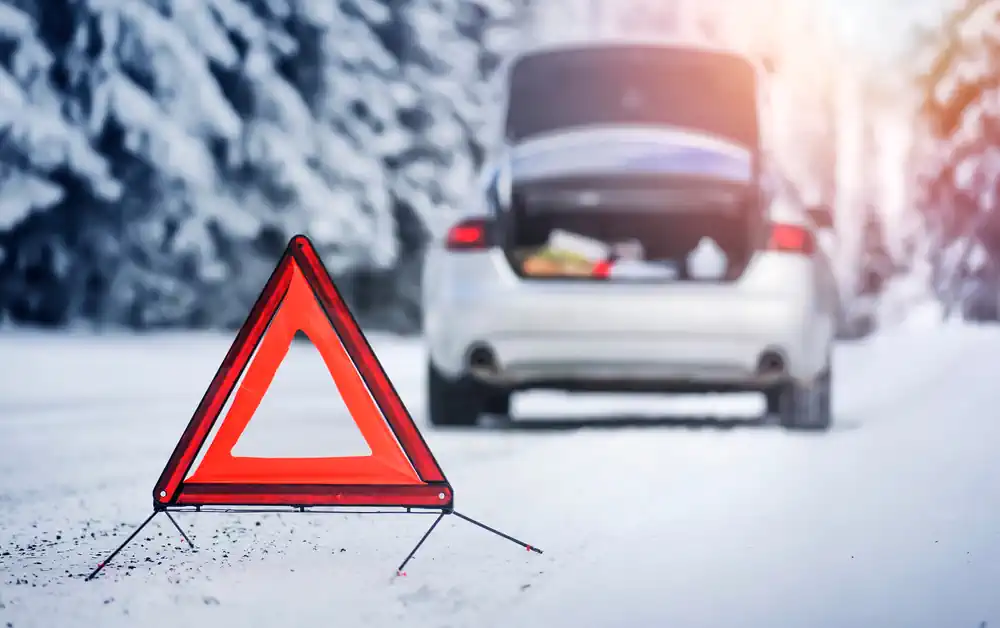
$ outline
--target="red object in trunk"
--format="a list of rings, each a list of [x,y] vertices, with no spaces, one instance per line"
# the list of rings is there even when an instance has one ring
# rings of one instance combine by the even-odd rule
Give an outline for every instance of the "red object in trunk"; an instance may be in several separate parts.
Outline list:
[[[604,260],[597,263],[593,268],[591,273],[593,277],[598,278],[606,279],[610,277],[610,272],[613,265],[613,260]]]

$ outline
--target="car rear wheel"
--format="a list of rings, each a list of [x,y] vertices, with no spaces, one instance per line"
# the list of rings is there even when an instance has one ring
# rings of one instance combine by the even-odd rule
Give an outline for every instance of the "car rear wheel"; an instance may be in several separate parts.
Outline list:
[[[448,378],[429,362],[428,367],[428,417],[431,424],[437,426],[472,426],[477,424],[480,414],[488,414],[506,417],[510,414],[511,391],[492,389],[466,376],[456,378]]]
[[[980,298],[978,295],[965,304],[964,310],[964,319],[975,322],[995,322],[1000,320],[1000,307],[995,300]]]
[[[810,385],[794,382],[787,383],[767,393],[768,412],[777,416],[782,427],[786,429],[804,431],[828,431],[832,426],[832,372],[828,370]]]
[[[509,417],[511,404],[511,395],[510,391],[493,389],[485,389],[483,399],[482,412],[488,414],[500,417]]]

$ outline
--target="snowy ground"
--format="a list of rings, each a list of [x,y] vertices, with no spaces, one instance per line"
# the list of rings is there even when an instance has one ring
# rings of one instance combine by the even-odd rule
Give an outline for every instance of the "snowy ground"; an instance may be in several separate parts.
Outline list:
[[[81,578],[149,512],[153,483],[229,344],[215,335],[104,338],[0,334],[0,626],[45,628],[208,625],[223,626],[346,626],[602,627],[975,628],[1000,622],[1000,461],[995,453],[1000,437],[1000,392],[994,367],[1000,363],[1000,328],[947,327],[901,331],[841,349],[836,358],[836,431],[826,435],[792,435],[771,427],[665,420],[680,415],[739,415],[757,410],[756,399],[641,400],[609,398],[577,400],[548,395],[518,399],[517,412],[527,421],[520,429],[441,432],[425,428],[425,435],[456,489],[459,509],[545,549],[540,557],[450,517],[433,535],[402,578],[393,578],[394,568],[431,521],[424,516],[268,515],[180,515],[199,549],[189,552],[165,520],[156,523],[95,582]],[[315,447],[323,443],[318,424],[329,384],[305,347],[297,347],[245,447],[293,447],[275,428],[293,426]],[[423,420],[423,357],[418,343],[378,339],[375,347],[411,409]]]

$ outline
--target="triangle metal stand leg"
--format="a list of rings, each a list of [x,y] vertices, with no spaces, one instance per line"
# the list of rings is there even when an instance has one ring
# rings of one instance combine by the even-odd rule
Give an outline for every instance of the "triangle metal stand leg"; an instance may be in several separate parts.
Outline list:
[[[191,550],[196,549],[193,543],[168,510],[163,510],[164,513],[173,525],[181,535],[183,539],[188,545]]]
[[[485,524],[460,513],[456,511],[442,511],[414,547],[398,568],[396,572],[397,576],[406,576],[404,569],[416,553],[440,522],[446,514],[450,514],[454,515],[461,519],[507,540],[524,548],[529,551],[539,554],[543,554],[542,550]]]
[[[536,547],[491,527],[483,523],[462,514],[456,511],[451,512],[461,519],[507,540],[524,548],[529,551],[539,554],[543,554],[542,550]]]
[[[96,577],[118,554],[133,541],[133,540],[153,519],[157,514],[164,513],[178,531],[192,550],[195,546],[187,535],[167,510],[155,509],[142,524],[138,526],[126,540],[122,543],[85,578],[85,581],[89,581]]]
[[[404,560],[398,567],[396,572],[397,576],[405,576],[404,568],[413,557],[432,532],[447,513],[446,511],[441,511],[429,528],[420,539]]]

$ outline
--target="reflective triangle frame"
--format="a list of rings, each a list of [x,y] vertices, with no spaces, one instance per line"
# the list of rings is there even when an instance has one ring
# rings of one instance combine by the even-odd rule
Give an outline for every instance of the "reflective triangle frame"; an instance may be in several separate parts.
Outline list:
[[[448,510],[453,506],[453,490],[307,236],[299,235],[292,238],[213,379],[153,489],[154,507],[223,505],[230,506],[329,506],[430,508]],[[305,332],[321,353],[353,417],[372,451],[372,456],[316,459],[235,458],[229,453],[252,416],[299,329]],[[205,452],[201,464],[190,477],[191,469],[234,392],[233,404]],[[359,378],[338,377],[337,372],[348,360]],[[338,482],[337,476],[354,479]]]
[[[157,481],[153,491],[153,512],[85,578],[92,581],[157,515],[163,513],[191,549],[195,545],[170,513],[207,511],[214,508],[226,512],[271,512],[280,510],[342,512],[341,508],[397,508],[396,512],[438,514],[431,525],[396,570],[397,577],[407,575],[403,570],[445,515],[452,515],[540,555],[542,550],[454,510],[454,491],[307,236],[299,235],[292,238],[223,361]],[[372,452],[373,456],[311,459],[234,457],[230,451],[251,419],[299,329],[306,332],[320,353]],[[190,472],[241,379],[251,383],[244,395],[242,385],[195,473]],[[282,305],[289,304],[299,315],[282,314]],[[360,421],[351,405],[361,406],[366,418]],[[356,377],[343,376],[344,366],[349,363]]]

